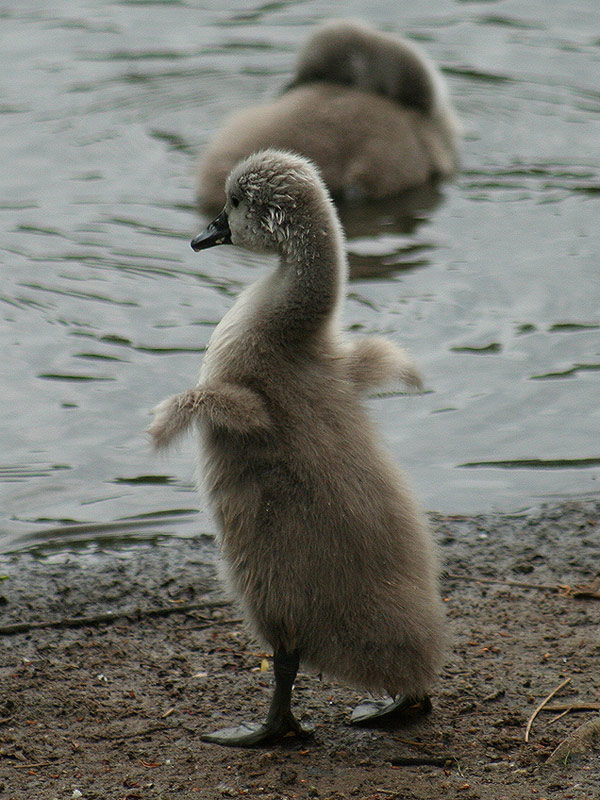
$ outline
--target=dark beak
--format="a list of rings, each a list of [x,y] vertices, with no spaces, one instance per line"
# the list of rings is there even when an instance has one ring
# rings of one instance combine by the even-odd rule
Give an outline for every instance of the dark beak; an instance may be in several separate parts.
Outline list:
[[[228,218],[224,209],[208,226],[205,230],[200,233],[192,240],[191,245],[194,251],[198,251],[218,245],[231,243],[231,232],[229,227]]]

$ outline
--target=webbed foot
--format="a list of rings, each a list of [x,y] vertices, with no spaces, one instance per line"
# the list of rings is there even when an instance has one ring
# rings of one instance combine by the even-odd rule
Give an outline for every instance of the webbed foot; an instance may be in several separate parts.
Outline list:
[[[379,700],[365,700],[354,709],[351,716],[351,724],[360,725],[375,725],[393,721],[410,720],[417,716],[429,713],[433,707],[428,694],[418,698],[399,695],[399,697]]]
[[[254,723],[243,723],[238,726],[222,729],[211,733],[205,734],[200,737],[202,741],[235,747],[251,747],[262,744],[271,744],[290,738],[306,738],[312,735],[313,729],[303,727],[291,714],[288,719],[275,723],[268,720],[264,724]]]
[[[275,688],[267,718],[264,724],[252,723],[242,723],[241,725],[216,731],[199,737],[204,741],[232,747],[250,747],[261,744],[269,744],[283,740],[289,737],[304,738],[312,735],[314,730],[302,727],[291,711],[290,705],[292,689],[299,665],[299,656],[297,652],[289,653],[279,649],[274,655]]]

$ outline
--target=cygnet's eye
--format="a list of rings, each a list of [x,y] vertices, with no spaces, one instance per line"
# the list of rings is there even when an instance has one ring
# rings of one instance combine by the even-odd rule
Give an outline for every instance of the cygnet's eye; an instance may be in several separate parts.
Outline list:
[[[231,199],[231,205],[235,208],[237,208],[239,205],[239,198],[236,196],[232,196]]]

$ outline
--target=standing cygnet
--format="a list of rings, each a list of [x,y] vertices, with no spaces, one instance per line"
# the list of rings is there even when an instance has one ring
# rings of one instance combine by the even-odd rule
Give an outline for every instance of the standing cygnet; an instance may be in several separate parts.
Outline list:
[[[416,45],[400,37],[379,32],[358,21],[340,20],[322,25],[300,51],[294,77],[285,92],[274,101],[242,110],[232,115],[215,135],[203,156],[198,169],[198,199],[205,208],[221,208],[225,200],[223,189],[226,177],[237,162],[258,150],[272,147],[290,150],[309,157],[317,164],[330,191],[335,196],[375,198],[388,196],[425,183],[430,179],[449,177],[456,169],[459,126],[441,74]]]
[[[161,402],[150,430],[157,447],[163,447],[195,422],[201,437],[202,472],[220,530],[221,552],[229,584],[255,634],[274,651],[275,691],[266,723],[221,730],[202,738],[223,744],[245,746],[304,732],[290,710],[292,686],[300,663],[361,689],[389,693],[394,699],[360,705],[355,722],[420,705],[426,711],[430,706],[427,694],[440,666],[444,647],[444,616],[437,586],[437,566],[427,526],[403,477],[381,445],[360,399],[364,391],[398,378],[417,388],[421,377],[404,352],[385,339],[366,337],[345,341],[339,319],[347,272],[343,235],[336,212],[317,169],[302,156],[271,150],[255,154],[234,168],[227,181],[225,210],[191,244],[197,250],[228,243],[279,255],[278,268],[245,290],[214,331],[203,363],[198,386]]]

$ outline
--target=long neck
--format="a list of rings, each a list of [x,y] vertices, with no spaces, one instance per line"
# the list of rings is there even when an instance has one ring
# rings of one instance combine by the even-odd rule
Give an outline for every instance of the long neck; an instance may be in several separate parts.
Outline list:
[[[339,324],[339,313],[345,290],[347,266],[342,232],[333,212],[328,208],[327,213],[310,220],[302,220],[293,227],[295,232],[281,247],[279,268],[273,278],[277,288],[271,297],[268,312],[273,332],[281,342],[295,346],[327,330],[334,330]]]

